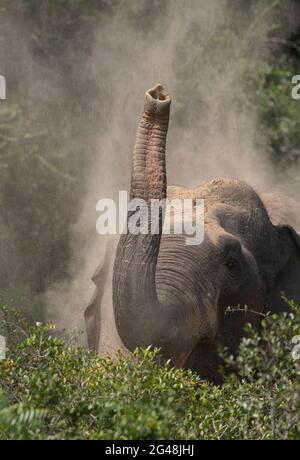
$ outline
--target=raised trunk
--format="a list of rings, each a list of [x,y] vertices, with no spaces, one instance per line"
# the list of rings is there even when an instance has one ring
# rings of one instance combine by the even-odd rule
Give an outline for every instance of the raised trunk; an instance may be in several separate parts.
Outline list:
[[[150,234],[150,205],[148,205],[148,214],[149,230],[147,235],[139,234],[135,235],[128,233],[121,236],[116,255],[114,268],[113,287],[113,305],[118,332],[125,345],[131,350],[138,346],[146,346],[150,344],[161,345],[163,340],[163,327],[158,327],[158,323],[162,321],[162,307],[159,303],[155,285],[155,272],[160,243],[161,234]],[[165,153],[171,98],[161,85],[157,85],[146,92],[144,110],[143,114],[138,126],[133,156],[133,161],[130,197],[143,199],[149,204],[151,199],[165,199],[167,187]],[[163,215],[159,214],[159,228],[161,233]],[[132,211],[128,217],[132,216]]]

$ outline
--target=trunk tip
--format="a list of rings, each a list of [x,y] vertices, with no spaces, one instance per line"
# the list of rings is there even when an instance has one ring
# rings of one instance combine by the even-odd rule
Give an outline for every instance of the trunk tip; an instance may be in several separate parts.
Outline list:
[[[171,97],[169,94],[161,84],[156,84],[155,86],[146,91],[145,96],[145,109],[148,113],[155,114],[159,114],[161,115],[168,114],[171,102]]]
[[[155,86],[146,91],[146,96],[148,96],[155,100],[162,101],[171,101],[171,97],[165,88],[160,84],[156,84]]]

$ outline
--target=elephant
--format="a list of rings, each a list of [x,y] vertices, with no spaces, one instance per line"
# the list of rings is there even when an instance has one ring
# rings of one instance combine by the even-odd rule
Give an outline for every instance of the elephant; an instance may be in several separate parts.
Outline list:
[[[219,371],[220,359],[218,355],[218,346],[223,344],[234,355],[243,336],[245,323],[250,323],[258,332],[263,314],[284,311],[289,308],[281,297],[282,292],[296,302],[300,302],[300,210],[297,202],[276,192],[259,194],[249,185],[242,180],[227,178],[215,178],[193,189],[177,186],[167,185],[166,162],[166,143],[171,102],[171,95],[159,84],[145,92],[144,110],[138,126],[134,150],[130,191],[130,199],[144,199],[148,204],[152,199],[203,198],[205,207],[204,220],[204,241],[200,244],[187,246],[184,234],[164,234],[162,230],[164,213],[160,212],[157,233],[123,233],[107,255],[103,265],[94,278],[97,288],[96,293],[86,312],[88,344],[99,351],[102,332],[99,328],[105,280],[105,268],[110,264],[109,290],[112,300],[110,308],[115,321],[115,327],[123,347],[131,352],[137,347],[155,346],[160,348],[163,357],[177,367],[191,369],[203,378],[217,383],[223,381]]]

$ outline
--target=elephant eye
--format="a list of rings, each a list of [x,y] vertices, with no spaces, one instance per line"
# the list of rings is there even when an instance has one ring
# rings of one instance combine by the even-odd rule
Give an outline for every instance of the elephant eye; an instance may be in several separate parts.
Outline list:
[[[238,261],[237,261],[233,259],[230,259],[226,261],[225,266],[230,270],[234,270],[239,268],[239,264]]]

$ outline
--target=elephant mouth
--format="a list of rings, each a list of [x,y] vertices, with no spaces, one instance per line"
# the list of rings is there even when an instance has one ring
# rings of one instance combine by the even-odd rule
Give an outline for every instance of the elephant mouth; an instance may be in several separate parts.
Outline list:
[[[174,358],[172,360],[175,367],[180,368],[185,368],[189,357],[193,351],[193,349],[187,352],[184,352],[178,355]]]
[[[202,379],[210,381],[216,384],[221,384],[223,380],[222,376],[219,372],[219,367],[221,363],[221,360],[217,351],[216,342],[202,342],[197,343],[193,349],[186,356],[186,358],[181,367],[192,370],[194,372]]]
[[[214,348],[215,344],[216,343],[209,338],[203,338],[203,339],[199,341],[191,347],[182,352],[177,354],[176,356],[172,358],[172,361],[175,367],[180,368],[184,368],[189,369],[191,368],[189,364],[190,363],[196,359],[197,354],[199,357],[199,350],[209,350],[213,348]]]

